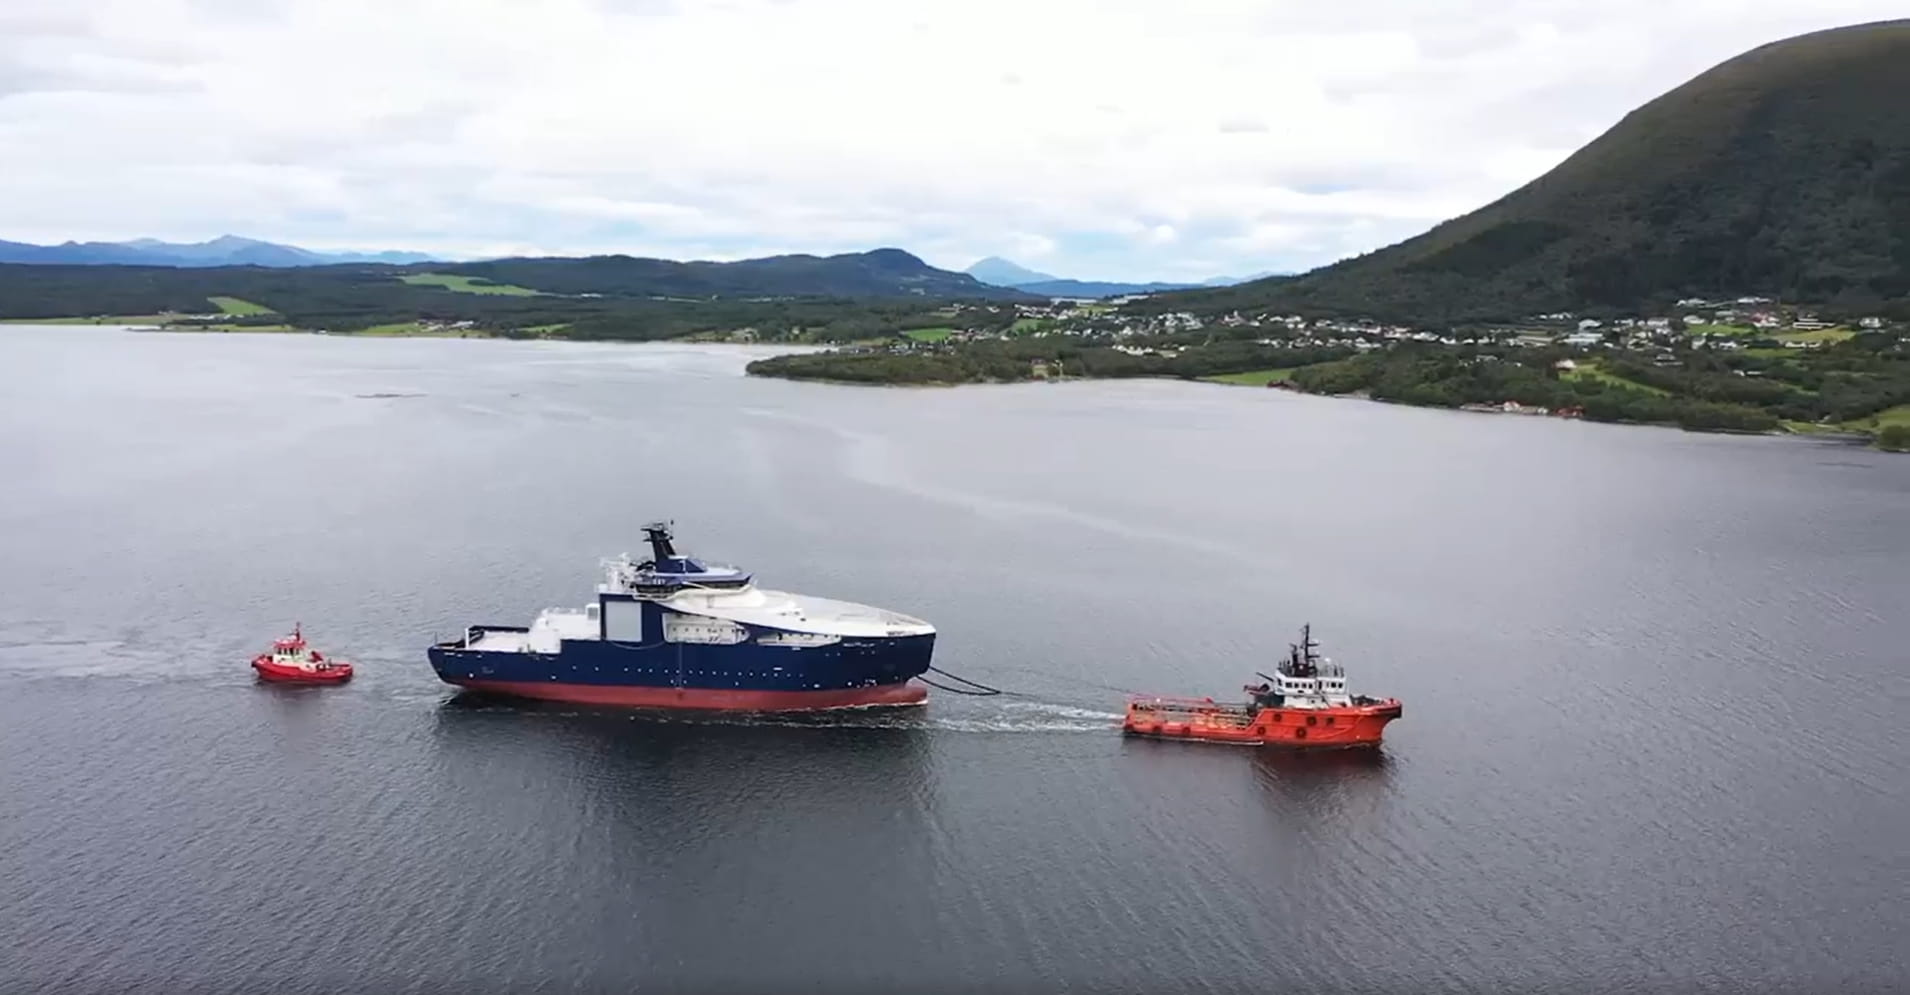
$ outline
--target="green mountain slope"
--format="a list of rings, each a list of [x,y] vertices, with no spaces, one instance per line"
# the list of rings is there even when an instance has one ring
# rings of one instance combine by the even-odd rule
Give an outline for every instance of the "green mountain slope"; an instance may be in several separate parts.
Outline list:
[[[663,305],[690,306],[781,300],[807,302],[786,311],[808,314],[843,312],[912,313],[941,300],[1039,300],[1015,290],[982,285],[969,276],[936,269],[901,249],[829,256],[783,256],[724,263],[640,259],[623,256],[497,260],[483,263],[274,267],[162,267],[111,265],[0,265],[0,319],[205,312],[213,307],[209,299],[218,295],[257,303],[305,327],[350,328],[420,319],[489,320],[526,325],[572,322],[604,314],[653,314]],[[520,290],[518,294],[470,293],[473,278]],[[726,306],[720,314],[744,314],[750,310]]]
[[[1642,107],[1550,172],[1498,201],[1402,243],[1289,280],[1165,297],[1161,304],[1207,310],[1266,306],[1430,322],[1513,318],[1550,310],[1664,308],[1679,297],[1758,294],[1858,311],[1910,305],[1910,19],[1815,32],[1761,47],[1719,65]]]
[[[678,261],[617,255],[580,258],[519,258],[435,266],[437,271],[488,279],[494,283],[517,285],[556,294],[591,293],[609,295],[699,297],[803,296],[1031,299],[1030,295],[980,282],[968,274],[936,269],[905,250],[887,248],[821,257],[798,254],[726,262]]]

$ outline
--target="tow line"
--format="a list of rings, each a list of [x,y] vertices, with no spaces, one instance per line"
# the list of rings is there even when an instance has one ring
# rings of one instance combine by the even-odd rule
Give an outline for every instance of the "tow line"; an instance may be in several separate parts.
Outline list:
[[[966,688],[944,685],[918,675],[917,679],[932,688],[954,694],[972,696],[993,696],[1011,693],[953,674],[932,665],[927,669],[950,680],[967,686]]]

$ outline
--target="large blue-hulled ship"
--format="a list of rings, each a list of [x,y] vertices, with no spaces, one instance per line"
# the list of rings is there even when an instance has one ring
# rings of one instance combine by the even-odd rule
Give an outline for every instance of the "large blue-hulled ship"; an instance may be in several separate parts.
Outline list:
[[[479,691],[550,700],[625,706],[744,711],[788,711],[861,706],[921,704],[927,690],[910,681],[930,668],[935,628],[919,619],[871,606],[760,588],[748,572],[678,553],[667,523],[644,527],[652,557],[639,563],[625,556],[604,561],[605,575],[594,602],[579,609],[546,609],[528,626],[472,625],[461,638],[432,646],[427,655],[442,681]]]

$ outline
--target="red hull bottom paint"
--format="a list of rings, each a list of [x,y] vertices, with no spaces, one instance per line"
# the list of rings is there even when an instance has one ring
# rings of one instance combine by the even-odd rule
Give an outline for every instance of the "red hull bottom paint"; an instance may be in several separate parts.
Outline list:
[[[908,683],[829,691],[763,691],[474,680],[468,679],[453,682],[473,691],[560,702],[627,707],[749,712],[803,711],[852,707],[917,705],[926,702],[927,689]]]

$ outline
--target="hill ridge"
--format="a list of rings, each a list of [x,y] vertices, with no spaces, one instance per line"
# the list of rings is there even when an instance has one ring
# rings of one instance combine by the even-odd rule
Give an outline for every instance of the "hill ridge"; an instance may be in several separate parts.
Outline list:
[[[1260,306],[1431,322],[1510,320],[1547,311],[1658,306],[1686,296],[1757,293],[1858,311],[1910,299],[1910,100],[1910,20],[1889,20],[1817,31],[1757,46],[1699,74],[1632,111],[1557,167],[1486,205],[1407,240],[1282,281],[1260,281],[1222,290],[1172,295],[1174,304],[1207,310]]]
[[[431,261],[434,257],[426,253],[391,251],[373,252],[321,252],[227,233],[202,242],[176,243],[145,237],[116,242],[68,240],[53,246],[0,240],[0,263],[43,265],[139,265],[185,267],[248,265],[284,267],[362,263],[404,264]]]

